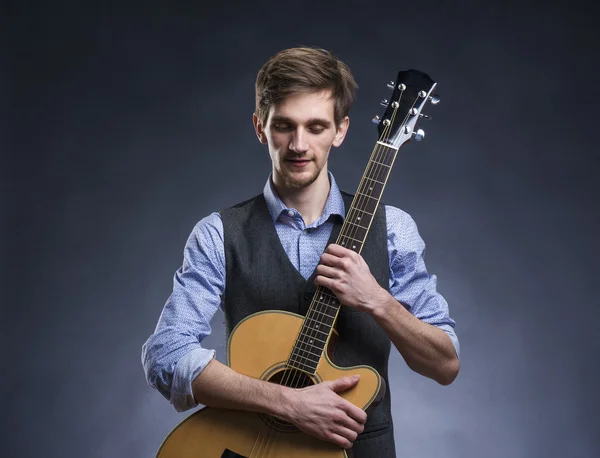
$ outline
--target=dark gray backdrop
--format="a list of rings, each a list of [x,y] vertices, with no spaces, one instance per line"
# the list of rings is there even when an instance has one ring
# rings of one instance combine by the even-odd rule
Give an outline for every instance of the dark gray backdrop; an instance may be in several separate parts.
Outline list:
[[[421,123],[428,135],[425,142],[403,147],[383,199],[412,213],[427,244],[427,264],[449,302],[462,346],[462,373],[448,388],[412,373],[395,351],[390,362],[398,457],[592,457],[600,454],[598,306],[598,152],[595,135],[599,68],[595,12],[583,2],[456,2],[321,2],[253,2],[245,6],[223,2],[186,11],[163,7],[138,9],[28,8],[15,4],[4,9],[5,74],[2,95],[8,102],[2,130],[4,199],[2,329],[3,457],[152,457],[166,433],[188,414],[179,414],[144,381],[139,348],[153,329],[172,283],[188,233],[202,216],[260,192],[271,168],[266,149],[256,141],[251,124],[255,73],[267,58],[282,48],[303,44],[328,48],[348,63],[360,87],[345,145],[332,153],[330,167],[343,189],[354,191],[377,136],[369,119],[380,111],[379,100],[388,94],[385,84],[401,69],[421,68],[438,81],[443,103],[427,110],[434,120]],[[222,315],[218,315],[210,341],[224,357]]]

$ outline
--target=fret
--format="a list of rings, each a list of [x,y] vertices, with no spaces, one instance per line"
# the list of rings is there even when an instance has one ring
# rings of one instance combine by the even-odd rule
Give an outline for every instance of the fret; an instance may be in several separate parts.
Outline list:
[[[313,354],[319,358],[321,357],[321,353],[324,347],[324,344],[323,346],[315,345],[315,344],[310,342],[310,341],[303,340],[301,343],[301,347],[297,347],[305,351],[309,352]],[[316,349],[318,351],[316,352],[312,351],[312,349]]]
[[[306,334],[303,332],[301,332],[300,337],[303,338],[310,338],[311,340],[315,340],[320,342],[324,344],[327,342],[323,340],[322,340],[315,336],[310,336]]]
[[[379,200],[378,198],[367,194],[362,192],[358,192],[355,194],[371,199],[378,201]]]
[[[356,224],[361,223],[360,225],[364,227],[366,231],[369,226],[371,222],[371,215],[367,214],[367,213],[354,208],[351,208],[348,212],[344,224],[349,223]]]
[[[337,309],[338,309],[336,305],[328,304],[324,302],[317,300],[315,300],[314,303],[316,304],[323,305],[327,307],[331,308],[337,311]],[[331,317],[334,318],[335,316]]]
[[[320,310],[319,310],[315,307],[311,307],[312,312],[312,316],[310,316],[310,319],[314,321],[318,324],[322,324],[326,326],[330,326],[332,325],[335,318],[335,315],[332,316]],[[322,316],[318,316],[315,314],[318,314]],[[309,318],[308,315],[307,313],[307,318]]]
[[[333,292],[327,288],[321,286],[319,287],[318,287],[317,291],[319,291],[319,300],[321,300],[325,297],[328,297],[333,303],[337,305],[339,301]]]
[[[362,243],[365,239],[367,234],[367,228],[365,228],[359,225],[353,225],[352,223],[348,223],[348,228],[343,232],[352,234],[352,238],[358,240]]]
[[[370,160],[373,161],[378,160],[376,161],[382,162],[391,167],[392,164],[397,152],[398,151],[394,148],[382,147],[375,150],[372,155]]]
[[[354,226],[361,229],[366,230],[369,228],[364,226],[363,226],[357,223],[354,223],[348,220],[346,220],[346,224],[353,226]]]
[[[375,198],[380,199],[384,189],[384,183],[369,178],[365,178],[361,183],[358,190],[358,193],[369,195]]]
[[[376,180],[376,181],[385,183],[389,175],[390,168],[386,166],[381,166],[371,162],[367,168],[365,172],[365,178]]]
[[[360,244],[361,244],[365,241],[363,240],[356,239],[352,237],[351,237],[348,235],[343,235],[342,237],[347,239],[352,240],[359,243]]]
[[[294,369],[302,372],[306,372],[308,370],[301,368],[297,367],[293,365],[288,361],[286,364],[287,368]],[[309,367],[310,371],[313,371],[317,369],[315,368],[310,368]]]
[[[369,212],[364,209],[354,209],[354,210],[362,212],[372,217],[375,214],[370,212]]]
[[[318,332],[324,335],[329,336],[329,331],[325,332],[319,329],[314,328],[310,328],[312,331],[317,332]],[[327,326],[325,327],[331,328],[331,326]],[[311,320],[308,318],[304,321],[309,320]],[[312,321],[314,321],[313,319]]]
[[[352,250],[358,253],[360,253],[360,252],[362,248],[362,243],[358,242],[353,242],[343,241],[339,244],[344,247]]]
[[[319,360],[321,356],[322,348],[317,347],[306,342],[303,342],[303,345],[308,346],[319,349],[320,351],[319,353],[315,353],[309,350],[303,348],[300,350],[309,354],[317,357],[317,361]]]
[[[367,196],[369,198],[362,197],[359,195],[357,195],[354,200],[353,204],[362,211],[366,211],[367,213],[374,214],[378,204],[379,200],[371,197]]]
[[[371,164],[376,164],[386,167],[386,168],[390,168],[391,166],[387,164],[373,160],[370,160]]]
[[[308,361],[313,364],[318,364],[320,357],[315,361],[306,356],[304,356],[298,353],[299,352],[305,352],[305,350],[303,350],[296,348],[292,356],[296,356],[296,361],[294,362],[299,362],[297,359],[298,358],[304,359],[304,360]]]
[[[365,180],[368,180],[378,184],[385,185],[385,183],[377,180],[373,178],[369,178],[365,177]]]
[[[327,288],[320,286],[317,289],[319,300],[323,300],[324,296],[331,298],[337,301],[337,297],[332,293],[332,291]]]
[[[315,307],[311,305],[305,319],[306,325],[308,326],[310,322],[312,322],[311,327],[318,329],[319,326],[328,327],[332,326],[330,325],[332,324],[321,320],[321,319],[314,314],[318,313],[318,312]],[[335,317],[330,317],[331,320]]]

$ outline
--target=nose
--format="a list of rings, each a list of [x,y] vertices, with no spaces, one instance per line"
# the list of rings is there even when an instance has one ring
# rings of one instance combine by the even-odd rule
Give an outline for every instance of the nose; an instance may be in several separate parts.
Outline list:
[[[297,153],[303,153],[307,152],[309,148],[307,138],[305,133],[303,129],[299,127],[299,128],[295,130],[294,134],[293,134],[290,142],[289,149]]]

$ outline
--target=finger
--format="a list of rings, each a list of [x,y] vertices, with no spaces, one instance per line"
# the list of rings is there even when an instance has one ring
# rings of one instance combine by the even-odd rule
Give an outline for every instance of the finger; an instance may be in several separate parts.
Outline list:
[[[334,392],[339,393],[347,390],[351,388],[357,384],[360,378],[360,375],[356,374],[352,376],[345,376],[337,379],[330,382],[330,387]]]
[[[333,267],[332,267],[325,265],[318,265],[316,269],[318,275],[322,275],[329,278],[339,278],[339,270]]]
[[[361,409],[348,401],[344,405],[344,410],[348,416],[357,422],[363,425],[366,423],[367,417],[366,412]]]
[[[327,277],[322,275],[317,275],[315,278],[314,283],[318,286],[322,286],[327,288],[331,290],[335,293],[337,289],[335,285],[336,285],[336,280]]]
[[[354,252],[340,245],[336,244],[329,244],[326,249],[325,252],[335,256],[338,257],[350,256],[355,253]]]
[[[323,253],[320,257],[320,263],[321,265],[325,265],[333,267],[341,267],[343,264],[343,260],[339,257],[329,253]]]
[[[353,443],[353,442],[348,439],[345,435],[342,435],[334,433],[330,433],[328,436],[328,440],[345,449],[348,449],[352,447]]]
[[[342,426],[355,432],[357,435],[363,432],[364,428],[364,423],[361,422],[351,417],[344,412],[337,420],[337,424]]]

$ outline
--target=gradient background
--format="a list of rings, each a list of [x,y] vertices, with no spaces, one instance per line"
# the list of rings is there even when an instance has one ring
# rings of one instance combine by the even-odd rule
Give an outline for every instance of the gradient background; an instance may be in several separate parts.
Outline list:
[[[2,99],[9,108],[1,127],[3,210],[2,364],[3,422],[0,454],[4,457],[153,457],[163,438],[188,413],[178,414],[159,394],[146,385],[140,361],[141,345],[152,331],[171,288],[187,237],[199,218],[260,192],[271,168],[267,151],[256,139],[251,125],[255,74],[268,57],[283,48],[300,45],[328,47],[350,66],[360,87],[345,145],[331,153],[330,167],[343,190],[354,191],[377,136],[369,119],[381,110],[378,101],[389,94],[385,84],[401,69],[419,68],[438,81],[442,104],[425,110],[434,120],[419,123],[428,133],[426,141],[404,146],[383,199],[413,215],[427,244],[427,264],[449,302],[462,348],[460,375],[451,387],[443,387],[410,371],[396,351],[390,361],[398,457],[600,457],[600,344],[596,332],[600,314],[597,294],[600,214],[598,202],[600,165],[596,132],[600,37],[593,8],[575,0],[568,2],[364,2],[253,2],[245,6],[221,1],[186,11],[163,7],[85,9],[69,7],[28,8],[25,3],[4,6]],[[222,315],[217,315],[210,341],[224,358]]]

